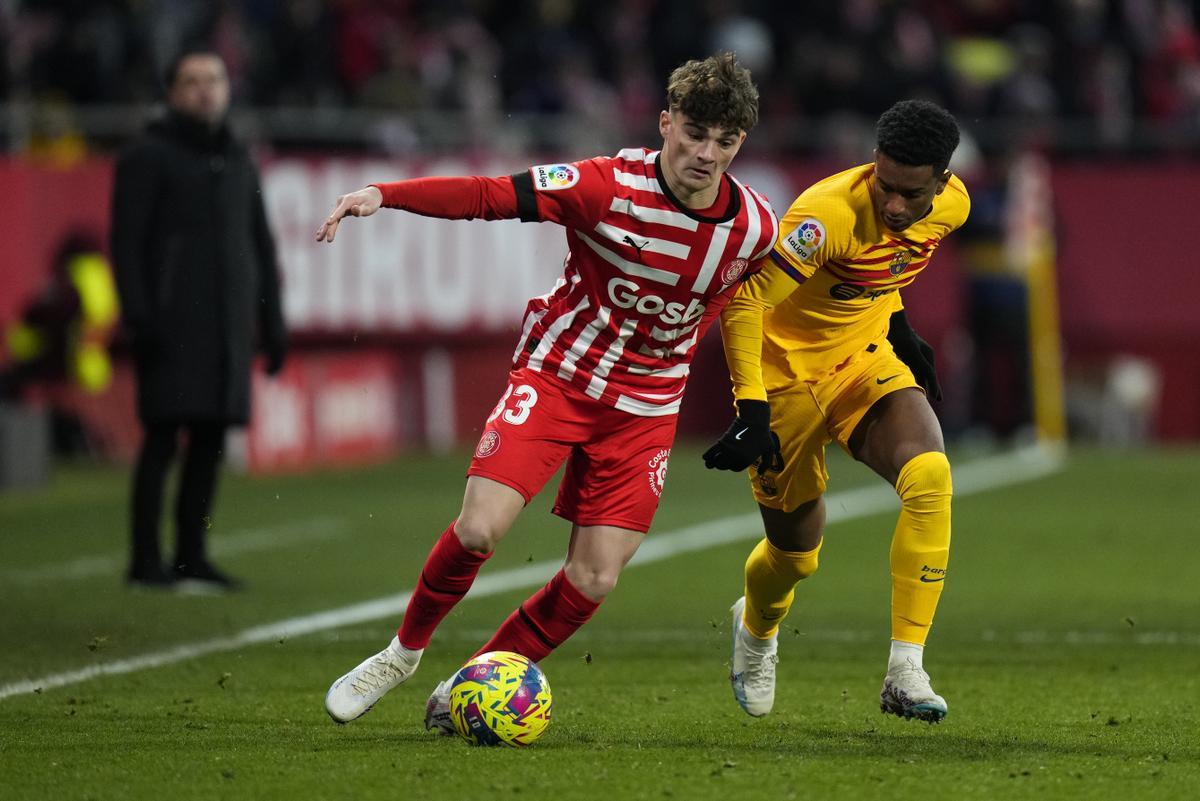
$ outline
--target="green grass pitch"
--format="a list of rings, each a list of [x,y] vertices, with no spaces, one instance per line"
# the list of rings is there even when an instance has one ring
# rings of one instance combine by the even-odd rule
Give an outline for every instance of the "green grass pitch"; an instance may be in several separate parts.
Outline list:
[[[556,799],[1009,799],[1200,798],[1200,492],[1200,452],[1163,450],[1150,452],[1074,451],[1060,473],[956,499],[951,572],[925,661],[936,689],[948,699],[951,714],[940,727],[902,721],[878,712],[877,697],[888,648],[888,545],[895,512],[878,513],[830,525],[820,571],[801,590],[783,631],[775,713],[753,721],[735,705],[727,681],[729,605],[738,595],[749,538],[631,567],[593,621],[543,664],[554,691],[554,720],[545,738],[528,750],[476,749],[428,734],[420,727],[425,698],[531,590],[515,589],[462,602],[440,628],[416,677],[362,719],[342,728],[328,721],[321,702],[331,679],[388,642],[399,616],[253,644],[0,699],[0,797],[7,799]],[[408,590],[434,538],[458,510],[466,456],[413,456],[373,469],[265,479],[226,476],[212,532],[219,563],[251,582],[247,592],[224,598],[135,593],[122,586],[127,476],[111,469],[63,468],[50,490],[0,496],[0,687],[230,636],[259,625],[334,609]],[[656,533],[754,511],[742,478],[704,471],[694,447],[676,449]],[[526,512],[483,575],[562,557],[568,525],[548,514],[549,492]],[[879,482],[862,468],[839,458],[831,464],[833,493]]]

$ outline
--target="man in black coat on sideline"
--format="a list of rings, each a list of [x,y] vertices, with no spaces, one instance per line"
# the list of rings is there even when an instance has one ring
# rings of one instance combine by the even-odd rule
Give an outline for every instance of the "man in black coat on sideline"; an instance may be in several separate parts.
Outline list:
[[[205,540],[227,428],[249,420],[251,363],[257,346],[264,353],[269,374],[281,369],[287,350],[275,250],[265,214],[258,173],[245,148],[231,136],[226,120],[231,91],[223,60],[211,52],[191,51],[174,60],[166,76],[168,113],[121,155],[116,169],[112,224],[112,251],[124,323],[132,337],[138,386],[138,411],[145,433],[133,480],[131,561],[127,580],[133,585],[167,587],[181,580],[213,590],[236,589],[238,582],[215,568],[207,559]],[[166,473],[175,455],[181,430],[187,433],[176,508],[177,541],[174,561],[165,566],[160,555],[159,526]]]

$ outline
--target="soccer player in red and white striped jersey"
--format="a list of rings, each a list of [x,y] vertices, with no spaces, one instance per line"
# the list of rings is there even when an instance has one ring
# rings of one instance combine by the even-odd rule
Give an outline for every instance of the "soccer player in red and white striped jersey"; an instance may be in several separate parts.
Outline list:
[[[731,53],[677,67],[667,85],[668,109],[660,113],[661,150],[625,149],[614,156],[540,166],[506,177],[426,178],[374,185],[342,197],[316,237],[331,242],[345,216],[367,217],[383,207],[450,219],[513,219],[555,222],[565,227],[569,252],[562,277],[547,294],[529,300],[507,389],[489,418],[472,460],[461,514],[443,533],[427,559],[396,637],[389,646],[334,682],[326,698],[326,710],[338,723],[353,720],[413,673],[436,626],[469,589],[480,568],[521,511],[565,461],[566,471],[553,512],[573,523],[564,568],[512,613],[478,653],[507,649],[539,662],[592,616],[645,536],[661,496],[678,412],[695,347],[742,281],[755,271],[776,240],[778,223],[766,199],[725,172],[757,119],[757,89]],[[449,682],[442,682],[427,704],[426,726],[451,732],[446,706]]]

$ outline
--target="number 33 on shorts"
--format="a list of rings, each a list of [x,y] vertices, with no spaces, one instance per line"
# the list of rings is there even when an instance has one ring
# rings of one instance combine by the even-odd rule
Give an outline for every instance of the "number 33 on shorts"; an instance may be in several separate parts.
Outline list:
[[[487,423],[492,423],[499,417],[509,424],[520,425],[526,421],[538,400],[538,393],[534,388],[525,384],[517,386],[509,385],[503,396],[487,419]]]

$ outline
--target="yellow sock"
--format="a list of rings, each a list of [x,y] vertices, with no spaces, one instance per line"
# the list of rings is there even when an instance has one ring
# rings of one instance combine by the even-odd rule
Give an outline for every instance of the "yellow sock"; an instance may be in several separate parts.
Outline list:
[[[893,537],[890,554],[892,581],[892,639],[923,645],[930,629],[946,576],[951,535],[951,504],[952,488],[950,467],[946,456],[939,452],[925,452],[905,463],[899,474],[896,487],[902,506]]]
[[[817,570],[820,545],[811,551],[799,552],[782,551],[764,537],[752,551],[745,564],[745,590],[746,602],[743,620],[748,633],[764,640],[775,635],[783,618],[787,615],[794,597],[794,587],[801,580],[813,574]]]

